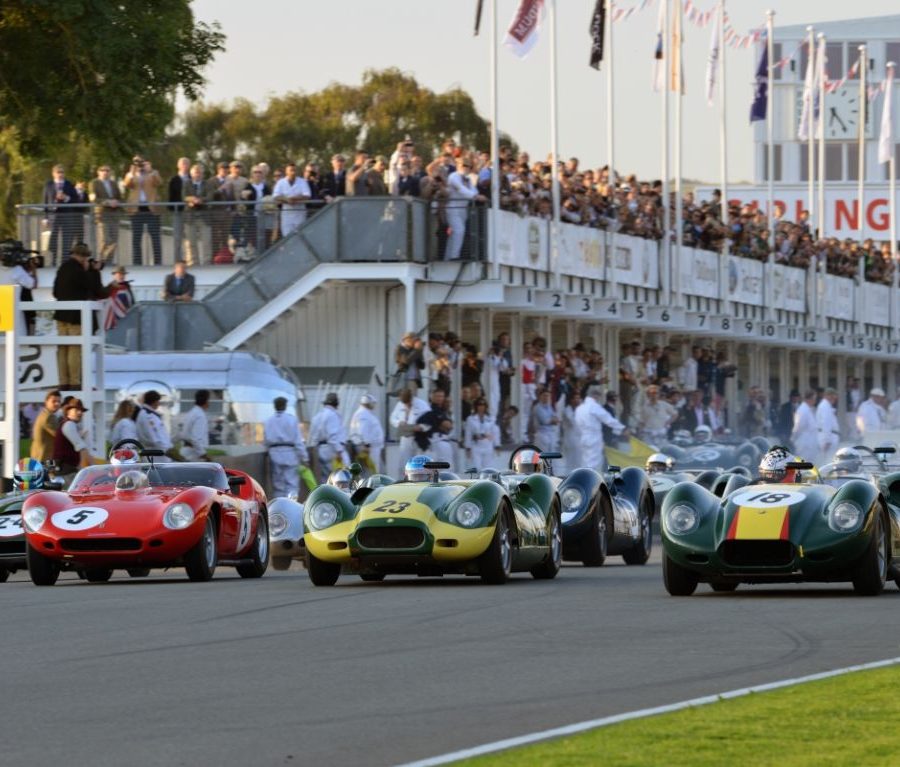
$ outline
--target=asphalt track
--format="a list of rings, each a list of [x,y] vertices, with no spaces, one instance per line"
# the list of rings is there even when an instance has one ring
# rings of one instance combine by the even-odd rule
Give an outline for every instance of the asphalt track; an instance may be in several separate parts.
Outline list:
[[[314,589],[301,568],[245,582],[223,567],[211,583],[191,584],[178,573],[92,585],[64,576],[55,588],[35,588],[21,572],[0,586],[0,764],[116,766],[127,765],[391,765],[574,722],[897,655],[900,644],[900,592],[893,583],[880,598],[856,598],[849,586],[743,587],[734,594],[715,594],[702,585],[693,598],[673,599],[663,590],[657,549],[650,565],[627,568],[618,557],[601,569],[566,566],[555,581],[539,582],[520,574],[505,586],[484,587],[475,579],[390,579],[379,585],[344,576],[335,588]]]

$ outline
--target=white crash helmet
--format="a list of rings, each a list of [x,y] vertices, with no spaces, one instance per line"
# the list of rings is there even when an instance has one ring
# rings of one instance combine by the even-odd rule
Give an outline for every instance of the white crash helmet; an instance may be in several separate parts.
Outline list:
[[[837,450],[833,457],[833,462],[837,471],[851,474],[858,473],[862,466],[862,456],[859,451],[852,447],[842,447]]]
[[[329,475],[327,482],[328,484],[333,486],[345,493],[350,493],[352,489],[352,474],[346,469],[341,468],[334,471]]]
[[[705,424],[701,424],[695,428],[693,435],[695,441],[701,443],[708,442],[712,440],[713,433],[711,427]]]
[[[109,458],[110,464],[115,465],[120,465],[135,464],[140,462],[140,456],[136,448],[126,446],[111,451]]]
[[[531,449],[524,449],[516,453],[514,461],[514,470],[520,474],[525,474],[542,473],[543,467],[543,462],[538,451]]]
[[[663,453],[653,453],[647,458],[646,465],[646,471],[649,473],[660,473],[670,470],[674,465],[673,459]]]
[[[760,462],[758,471],[761,479],[778,482],[784,480],[787,474],[787,465],[793,458],[788,450],[781,446],[776,446],[765,453]]]
[[[674,432],[672,440],[675,445],[684,446],[691,444],[692,438],[690,431],[686,429],[679,429]]]

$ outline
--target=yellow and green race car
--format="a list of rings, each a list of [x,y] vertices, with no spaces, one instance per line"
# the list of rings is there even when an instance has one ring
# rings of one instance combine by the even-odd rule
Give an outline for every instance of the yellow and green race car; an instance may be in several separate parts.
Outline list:
[[[359,575],[365,581],[382,581],[387,574],[411,574],[421,576],[441,576],[447,574],[479,575],[484,583],[504,584],[512,572],[530,572],[535,579],[553,579],[559,571],[562,552],[559,499],[550,477],[538,474],[528,477],[512,491],[489,479],[441,479],[441,471],[449,468],[448,463],[424,461],[424,481],[394,481],[382,476],[369,479],[369,486],[358,487],[350,495],[331,485],[322,485],[311,493],[304,510],[305,563],[312,583],[317,586],[333,586],[342,573]]]

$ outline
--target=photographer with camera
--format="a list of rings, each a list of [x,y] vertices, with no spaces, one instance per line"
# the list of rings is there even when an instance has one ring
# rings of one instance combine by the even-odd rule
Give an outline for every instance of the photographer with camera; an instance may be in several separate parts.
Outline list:
[[[52,264],[57,264],[57,247],[61,238],[62,259],[64,260],[72,245],[82,212],[77,206],[78,194],[73,184],[65,178],[65,166],[58,164],[53,166],[51,180],[44,185],[43,200],[46,217],[43,224],[50,231],[49,248]]]
[[[145,228],[150,236],[153,256],[153,265],[161,265],[161,243],[159,214],[152,209],[158,198],[158,190],[163,182],[158,172],[154,169],[149,161],[145,160],[139,155],[135,155],[129,170],[124,179],[124,185],[127,192],[128,213],[131,217],[132,233],[132,264],[142,265],[142,239]]]
[[[5,240],[0,243],[0,285],[19,285],[18,301],[32,301],[32,290],[36,288],[38,283],[37,269],[43,266],[43,259],[34,251],[25,250],[21,242],[14,240]],[[34,333],[35,311],[23,312],[19,310],[15,319],[15,326],[18,331],[30,335]]]

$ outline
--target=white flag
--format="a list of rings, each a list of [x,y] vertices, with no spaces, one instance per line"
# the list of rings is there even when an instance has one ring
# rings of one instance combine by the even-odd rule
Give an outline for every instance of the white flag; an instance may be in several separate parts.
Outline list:
[[[815,50],[809,45],[808,59],[804,83],[804,88],[802,98],[802,108],[800,121],[798,129],[798,139],[805,141],[810,139],[810,125],[812,121],[813,97],[813,91],[815,87],[816,77]]]
[[[508,30],[504,44],[510,47],[514,54],[521,58],[526,57],[538,40],[538,34],[543,15],[544,0],[521,0]]]
[[[889,65],[885,89],[882,116],[878,150],[878,159],[879,163],[885,163],[889,162],[894,153],[893,123],[892,116],[892,105],[893,83],[894,67]]]
[[[825,107],[822,96],[822,86],[823,80],[827,85],[826,68],[827,60],[825,42],[825,37],[820,37],[815,58],[815,70],[812,89],[812,106],[811,111],[812,127],[815,137],[820,138],[824,132],[824,118],[823,111]]]
[[[706,81],[707,101],[709,106],[713,106],[714,100],[715,85],[718,65],[718,60],[720,53],[719,26],[717,18],[713,24],[707,68],[706,77]]]

